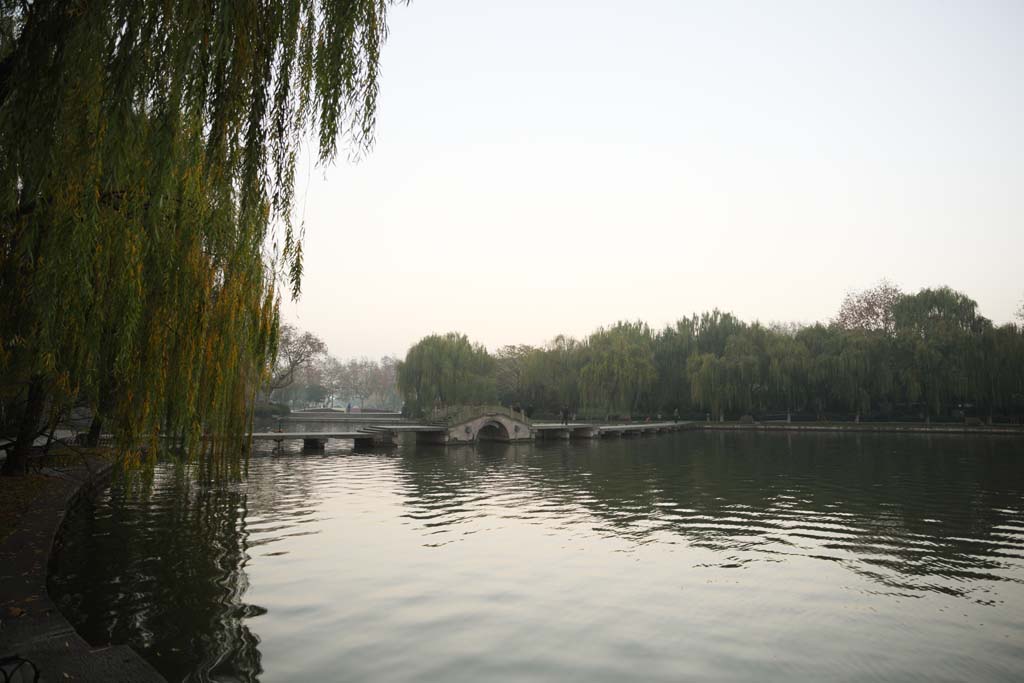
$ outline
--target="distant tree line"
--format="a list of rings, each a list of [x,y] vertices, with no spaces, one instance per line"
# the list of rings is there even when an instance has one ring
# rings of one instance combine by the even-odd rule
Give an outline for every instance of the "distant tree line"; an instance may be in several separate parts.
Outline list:
[[[1024,413],[1024,329],[1018,324],[995,325],[978,313],[976,301],[945,286],[908,295],[883,280],[877,287],[848,294],[833,322],[809,326],[749,323],[717,310],[681,319],[657,332],[642,322],[618,322],[581,340],[560,336],[545,346],[503,346],[493,354],[460,334],[432,335],[415,344],[398,367],[398,380],[408,411],[419,414],[457,403],[515,403],[535,414],[554,414],[564,406],[586,417],[688,414],[709,415],[714,419],[765,414],[855,418],[953,418],[966,416],[1019,420]]]
[[[323,407],[348,407],[400,410],[402,403],[396,377],[398,359],[385,355],[379,360],[363,358],[340,359],[330,354],[326,344],[314,334],[301,331],[289,324],[282,324],[280,330],[278,350],[266,389],[266,400],[286,404],[292,408]]]

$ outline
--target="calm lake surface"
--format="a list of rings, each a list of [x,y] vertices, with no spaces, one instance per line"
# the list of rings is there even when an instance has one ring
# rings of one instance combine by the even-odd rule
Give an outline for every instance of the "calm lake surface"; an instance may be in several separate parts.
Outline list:
[[[608,681],[753,680],[1018,681],[1024,679],[1024,440],[1013,437],[685,432],[651,437],[448,449],[404,445],[386,454],[354,454],[339,446],[322,455],[257,454],[245,482],[223,486],[197,486],[182,467],[162,465],[150,476],[135,474],[71,515],[63,547],[51,567],[51,592],[76,627],[93,644],[130,642],[170,680],[350,681]]]

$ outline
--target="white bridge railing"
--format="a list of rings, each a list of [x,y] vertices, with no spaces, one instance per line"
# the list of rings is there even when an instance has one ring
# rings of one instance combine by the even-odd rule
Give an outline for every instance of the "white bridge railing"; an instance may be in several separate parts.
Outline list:
[[[430,416],[431,421],[444,422],[449,425],[465,422],[486,415],[503,415],[530,425],[531,421],[521,410],[517,411],[510,407],[498,405],[461,405],[435,409]]]

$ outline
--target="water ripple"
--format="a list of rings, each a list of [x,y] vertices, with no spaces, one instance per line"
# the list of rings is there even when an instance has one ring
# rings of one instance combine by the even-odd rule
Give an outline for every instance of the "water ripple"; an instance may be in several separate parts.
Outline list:
[[[184,467],[161,464],[154,473],[117,482],[101,500],[71,517],[64,547],[55,558],[51,582],[62,608],[93,643],[131,642],[171,680],[600,680],[914,678],[1001,680],[1024,667],[1024,462],[1012,440],[689,433],[649,439],[450,449],[401,446],[396,455],[352,454],[349,444],[332,444],[324,455],[304,455],[294,450],[256,455],[243,482],[227,486],[198,486]]]

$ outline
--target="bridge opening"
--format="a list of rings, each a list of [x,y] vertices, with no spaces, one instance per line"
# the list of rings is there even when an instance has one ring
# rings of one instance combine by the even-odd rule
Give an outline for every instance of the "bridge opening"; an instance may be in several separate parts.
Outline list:
[[[480,441],[490,441],[509,442],[510,438],[509,434],[505,426],[498,422],[489,422],[479,429],[477,436]]]

